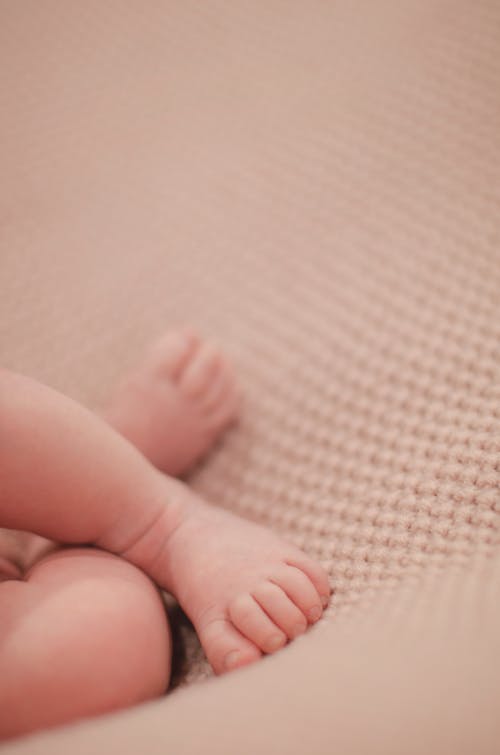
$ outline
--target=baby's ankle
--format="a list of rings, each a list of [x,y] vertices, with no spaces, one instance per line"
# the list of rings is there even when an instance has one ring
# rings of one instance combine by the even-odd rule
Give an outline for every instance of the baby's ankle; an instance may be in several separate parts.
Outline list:
[[[132,522],[125,519],[116,524],[115,530],[99,541],[98,545],[119,555],[140,568],[162,587],[168,590],[172,589],[172,580],[168,554],[168,545],[171,538],[180,525],[203,505],[184,483],[155,471],[144,499],[144,517],[139,521]]]

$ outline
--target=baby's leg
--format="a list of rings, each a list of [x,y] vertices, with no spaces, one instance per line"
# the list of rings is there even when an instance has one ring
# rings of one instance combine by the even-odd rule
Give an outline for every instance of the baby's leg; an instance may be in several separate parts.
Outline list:
[[[185,473],[208,452],[223,432],[237,418],[239,399],[234,374],[224,355],[214,344],[203,340],[190,329],[169,330],[161,339],[153,343],[134,367],[122,379],[114,390],[107,407],[101,414],[112,427],[129,440],[158,468],[170,475],[177,476]]]
[[[10,580],[0,583],[0,724],[0,739],[75,719],[121,708],[158,696],[167,689],[170,670],[170,635],[165,612],[159,593],[151,581],[138,569],[122,559],[94,548],[71,548],[48,555],[37,563],[26,576],[26,581]]]
[[[145,571],[160,586],[174,594],[193,623],[215,672],[220,673],[250,663],[265,653],[274,652],[319,619],[331,593],[328,578],[321,566],[273,533],[206,504],[176,480],[162,475],[133,447],[103,421],[56,392],[27,379],[0,370],[0,525],[27,530],[66,543],[90,543],[119,555]],[[190,390],[203,372],[198,372],[199,363],[195,373],[188,373]]]

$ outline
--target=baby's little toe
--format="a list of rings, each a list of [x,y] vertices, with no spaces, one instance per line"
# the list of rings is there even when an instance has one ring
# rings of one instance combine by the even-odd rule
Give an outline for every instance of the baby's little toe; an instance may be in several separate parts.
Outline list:
[[[257,602],[275,624],[280,627],[290,640],[295,638],[306,631],[308,622],[305,616],[297,606],[278,585],[267,581],[259,585],[252,591],[252,595]]]
[[[323,608],[322,604],[322,600],[317,590],[309,578],[303,571],[296,567],[291,565],[284,565],[276,570],[270,578],[270,581],[280,587],[308,620],[310,623],[314,623],[321,617]]]
[[[207,622],[197,626],[197,632],[208,659],[216,674],[221,674],[249,664],[261,658],[261,653],[255,644],[242,635],[228,619],[222,615],[217,617],[210,618]]]
[[[296,555],[287,561],[288,564],[295,567],[303,572],[310,580],[319,594],[323,607],[326,607],[330,599],[331,589],[328,575],[321,565],[316,561],[310,558],[303,552],[297,551]]]
[[[219,352],[213,344],[208,343],[204,343],[193,355],[190,361],[186,365],[180,379],[180,385],[185,395],[191,398],[200,398],[210,386],[216,372],[217,374],[220,357]]]
[[[246,637],[265,653],[272,653],[285,645],[287,641],[286,635],[263,610],[254,598],[249,593],[245,593],[232,600],[228,607],[229,616],[235,627]]]
[[[187,363],[192,357],[198,346],[200,341],[199,337],[194,331],[189,328],[170,331],[157,341],[150,348],[150,355],[154,362],[155,367],[160,370],[168,378],[174,381],[178,378]]]

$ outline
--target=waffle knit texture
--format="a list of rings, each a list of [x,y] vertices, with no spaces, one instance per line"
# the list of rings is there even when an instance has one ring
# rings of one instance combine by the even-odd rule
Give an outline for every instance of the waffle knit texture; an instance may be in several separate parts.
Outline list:
[[[392,607],[380,620],[390,630],[393,613],[406,608],[399,585],[419,583],[422,600],[414,621],[424,626],[438,575],[479,560],[496,562],[500,540],[500,4],[494,0],[337,0],[174,2],[28,0],[3,4],[0,28],[0,208],[0,346],[4,366],[32,375],[93,407],[98,405],[144,344],[173,324],[189,322],[220,342],[236,362],[245,394],[244,418],[190,479],[195,488],[216,504],[267,525],[291,539],[328,567],[336,594],[324,622],[358,622],[361,608],[368,617],[379,592]],[[183,658],[177,683],[187,685],[210,674],[193,632],[182,628]],[[476,579],[471,590],[486,601],[487,580]],[[455,585],[442,605],[451,606],[457,593]],[[318,655],[329,651],[318,639]]]

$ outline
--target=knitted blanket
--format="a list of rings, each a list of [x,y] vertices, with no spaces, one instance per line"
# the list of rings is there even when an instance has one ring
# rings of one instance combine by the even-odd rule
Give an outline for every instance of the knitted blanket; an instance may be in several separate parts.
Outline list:
[[[500,492],[500,5],[494,0],[337,0],[288,0],[142,3],[138,0],[74,3],[29,0],[2,5],[0,28],[0,270],[0,346],[4,365],[31,375],[94,407],[102,403],[116,378],[146,342],[172,324],[189,322],[222,343],[237,363],[245,395],[244,417],[189,481],[213,503],[270,526],[297,543],[328,566],[335,594],[324,622],[346,621],[381,591],[400,599],[399,583],[414,579],[431,588],[441,571],[498,553]],[[180,620],[177,683],[190,684],[210,674],[192,630]],[[426,600],[421,601],[418,622],[425,622]],[[479,601],[485,581],[475,581]]]

